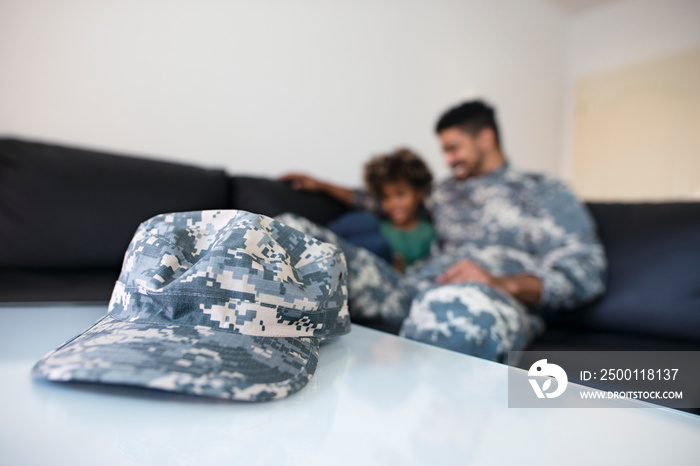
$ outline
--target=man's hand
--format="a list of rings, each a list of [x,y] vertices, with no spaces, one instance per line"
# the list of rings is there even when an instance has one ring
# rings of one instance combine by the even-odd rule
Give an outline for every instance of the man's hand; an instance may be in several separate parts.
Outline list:
[[[291,172],[293,173],[288,173],[278,178],[279,181],[290,182],[291,187],[294,189],[310,191],[317,191],[321,190],[323,183],[316,179],[308,175],[301,173]]]
[[[441,275],[437,277],[436,282],[442,284],[472,282],[481,283],[506,293],[526,304],[533,304],[538,302],[541,296],[543,290],[541,281],[537,276],[526,274],[506,276],[496,276],[492,275],[485,270],[468,259],[464,259],[451,266]]]
[[[436,281],[440,284],[470,282],[476,282],[488,285],[493,286],[494,277],[470,260],[464,259],[449,267],[444,273],[437,277]]]

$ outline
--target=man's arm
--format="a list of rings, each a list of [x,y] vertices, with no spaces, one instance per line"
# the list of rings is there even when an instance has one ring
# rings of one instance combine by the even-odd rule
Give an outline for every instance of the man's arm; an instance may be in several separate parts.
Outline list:
[[[584,206],[564,184],[552,180],[543,186],[543,192],[528,221],[525,234],[530,238],[530,245],[537,259],[537,266],[527,272],[540,278],[542,282],[542,294],[538,303],[538,307],[552,310],[571,309],[590,301],[604,292],[607,263],[602,245],[597,237],[595,225],[590,215]]]
[[[563,309],[574,308],[592,300],[601,294],[605,288],[606,262],[604,251],[596,235],[594,223],[585,208],[565,185],[550,179],[542,184],[540,193],[533,198],[527,214],[523,215],[520,222],[525,236],[529,238],[529,247],[534,261],[516,275],[494,276],[469,260],[463,260],[454,264],[437,278],[438,283],[454,283],[470,281],[483,283],[507,293],[524,303],[547,309]]]
[[[301,173],[289,173],[280,177],[278,181],[290,182],[292,188],[294,189],[324,193],[347,205],[351,205],[354,200],[355,194],[354,190],[329,183]]]
[[[482,283],[504,292],[512,296],[516,299],[526,304],[536,304],[540,300],[542,293],[542,282],[538,277],[528,274],[524,274],[504,276],[496,276],[492,275],[468,259],[465,259],[458,262],[449,268],[441,275],[437,277],[437,282],[442,284],[466,282],[475,282]]]

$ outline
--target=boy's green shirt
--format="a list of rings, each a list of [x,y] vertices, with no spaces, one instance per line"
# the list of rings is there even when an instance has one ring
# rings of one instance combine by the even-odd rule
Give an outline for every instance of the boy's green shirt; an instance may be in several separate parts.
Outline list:
[[[432,224],[424,220],[420,220],[418,225],[410,230],[404,230],[394,227],[390,221],[382,221],[380,224],[380,232],[388,241],[394,254],[401,254],[407,267],[417,260],[430,255],[431,245],[435,235]]]

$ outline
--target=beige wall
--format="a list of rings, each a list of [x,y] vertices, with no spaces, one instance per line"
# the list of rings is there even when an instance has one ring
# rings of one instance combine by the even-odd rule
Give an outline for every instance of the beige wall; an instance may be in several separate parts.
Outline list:
[[[694,51],[629,67],[580,80],[576,88],[574,127],[573,186],[580,195],[588,199],[617,200],[642,200],[687,199],[700,196],[700,48]]]
[[[691,171],[674,170],[680,184],[670,190],[666,183],[671,176],[670,172],[660,173],[659,164],[678,164],[678,148],[659,149],[660,154],[648,155],[652,146],[668,139],[662,132],[676,132],[688,127],[690,119],[681,115],[688,111],[687,102],[674,104],[674,77],[669,77],[671,87],[665,85],[636,90],[636,96],[617,97],[621,100],[607,104],[603,94],[590,111],[595,112],[606,122],[596,122],[589,117],[587,123],[581,120],[585,111],[579,106],[581,90],[590,81],[594,86],[598,79],[619,79],[624,93],[626,79],[634,80],[629,74],[657,66],[663,73],[665,60],[673,60],[700,48],[700,2],[696,0],[619,0],[573,17],[567,28],[567,53],[565,75],[564,107],[561,114],[563,125],[560,172],[562,177],[584,191],[583,197],[616,197],[632,199],[656,199],[687,195],[688,191],[697,190],[697,184],[689,188],[686,181]],[[604,130],[614,123],[617,127],[615,135],[616,141],[595,142],[591,138],[598,135],[608,138]],[[592,145],[606,152],[605,158],[596,151],[591,155],[581,156],[580,151]],[[628,149],[609,150],[612,144],[625,144]],[[608,115],[604,109],[609,105],[615,108],[615,114]],[[584,135],[576,134],[581,125],[588,128]],[[631,121],[625,116],[628,111],[634,115]],[[649,181],[649,173],[659,174]],[[629,188],[625,193],[620,190],[622,186]],[[668,117],[660,121],[660,114],[664,114]],[[609,92],[617,93],[614,86]],[[623,154],[627,150],[633,151],[628,155]],[[652,79],[653,72],[646,79]],[[672,123],[667,118],[676,119]],[[654,131],[646,131],[653,126]],[[626,135],[626,141],[620,141]]]

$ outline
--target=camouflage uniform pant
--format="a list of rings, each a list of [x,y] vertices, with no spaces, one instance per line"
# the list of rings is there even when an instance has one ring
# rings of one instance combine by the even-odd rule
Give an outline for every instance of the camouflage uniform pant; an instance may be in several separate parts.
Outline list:
[[[511,297],[480,283],[463,283],[442,285],[397,274],[389,264],[366,250],[352,245],[328,230],[294,214],[282,214],[277,219],[307,234],[340,247],[345,254],[349,272],[348,295],[350,313],[353,318],[376,319],[401,324],[400,336],[487,359],[505,362],[509,351],[522,350],[535,335],[541,326],[540,320],[529,313],[526,307]]]

